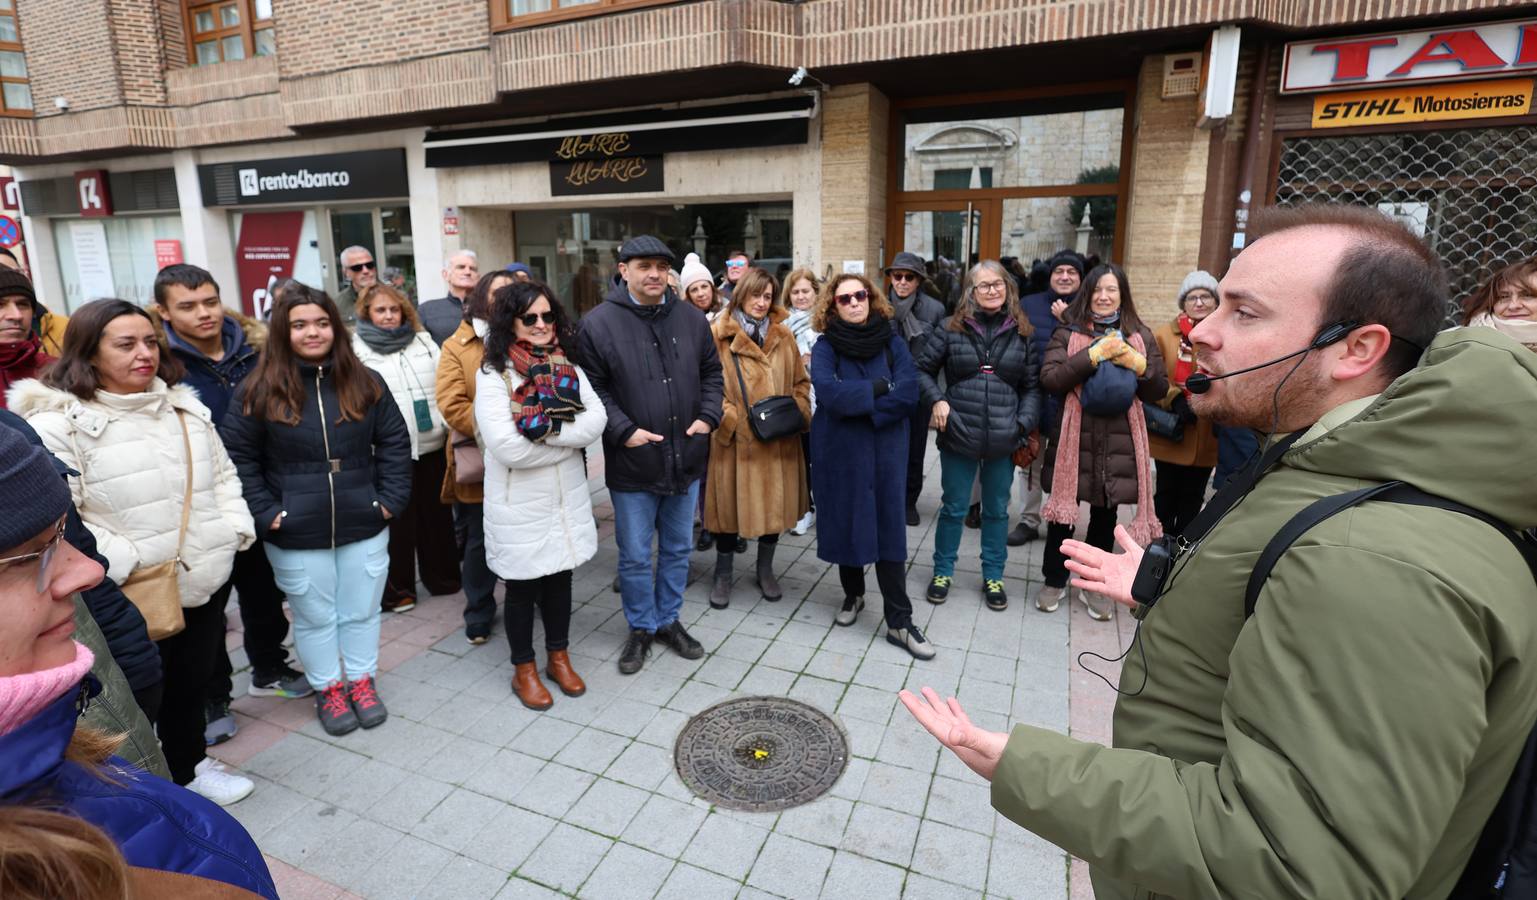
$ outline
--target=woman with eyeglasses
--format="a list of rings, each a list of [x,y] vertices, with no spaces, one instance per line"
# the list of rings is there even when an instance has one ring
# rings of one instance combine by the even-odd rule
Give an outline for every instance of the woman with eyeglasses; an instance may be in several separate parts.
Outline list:
[[[711,437],[704,520],[716,539],[717,556],[709,602],[715,609],[729,606],[737,538],[757,537],[756,582],[765,601],[778,601],[783,594],[772,567],[780,534],[794,526],[810,507],[802,446],[797,433],[767,441],[758,438],[751,427],[749,414],[753,404],[773,396],[791,396],[806,427],[811,423],[810,381],[790,330],[783,323],[787,312],[774,306],[778,285],[769,273],[752,266],[737,282],[731,300],[711,327],[721,362],[724,385],[722,419]]]
[[[436,402],[435,383],[440,356],[439,346],[424,329],[411,302],[393,286],[380,283],[363,288],[356,302],[357,322],[352,343],[359,360],[382,377],[408,428],[412,457],[412,489],[409,504],[389,521],[390,567],[381,604],[384,611],[405,612],[415,607],[419,565],[421,582],[431,596],[457,594],[460,583],[451,509],[438,498],[447,465],[445,449],[447,429]]]
[[[573,570],[596,554],[597,537],[582,451],[600,438],[607,421],[605,408],[583,371],[566,356],[573,334],[563,308],[546,285],[533,281],[512,284],[497,291],[485,343],[484,363],[477,373],[475,414],[486,453],[484,525],[487,562],[492,571],[506,582],[505,621],[514,672],[512,687],[521,704],[533,710],[549,709],[554,700],[540,679],[533,644],[535,609],[543,626],[547,676],[569,698],[585,694],[586,686],[573,667],[567,649],[571,611]]]
[[[865,605],[865,567],[873,564],[881,594],[888,641],[919,659],[933,658],[936,650],[912,620],[912,607],[906,591],[907,527],[905,521],[905,479],[908,445],[907,434],[918,399],[918,377],[906,341],[892,325],[893,307],[872,281],[860,273],[835,276],[823,287],[814,310],[814,325],[822,335],[812,350],[811,379],[820,399],[811,431],[813,489],[821,499],[821,522],[817,534],[817,557],[836,566],[845,597],[833,621],[840,626],[852,626]]]
[[[463,451],[472,456],[479,454],[479,439],[474,409],[477,375],[483,362],[484,346],[496,292],[516,281],[512,274],[500,269],[481,277],[464,301],[463,321],[443,344],[436,377],[435,398],[444,420],[454,433],[449,438],[465,443]],[[464,533],[461,575],[461,583],[465,596],[465,637],[470,644],[479,645],[488,642],[496,609],[495,595],[496,577],[487,565],[483,519],[483,474],[461,476],[457,469],[457,449],[451,446],[447,451],[447,467],[441,486],[440,500],[454,504],[456,521]]]
[[[989,610],[1003,611],[1008,603],[1003,579],[1007,553],[1007,508],[1014,471],[1012,456],[1037,426],[1042,404],[1031,322],[1020,309],[1016,281],[998,261],[985,260],[972,267],[963,281],[956,311],[941,328],[931,331],[916,360],[924,401],[932,405],[931,424],[937,431],[941,467],[942,503],[933,552],[934,573],[926,595],[930,603],[943,603],[948,598],[974,480],[980,484],[983,599]]]
[[[1150,449],[1142,402],[1157,402],[1165,398],[1169,386],[1156,340],[1138,316],[1125,272],[1115,264],[1101,264],[1090,270],[1052,337],[1040,374],[1044,388],[1062,398],[1062,411],[1050,433],[1042,472],[1051,496],[1042,513],[1048,525],[1043,561],[1043,585],[1036,597],[1036,608],[1048,613],[1057,609],[1069,577],[1061,544],[1075,532],[1081,502],[1090,504],[1086,543],[1111,552],[1119,505],[1136,504],[1138,514],[1127,530],[1142,545],[1162,533],[1154,508]],[[1092,619],[1107,621],[1113,617],[1113,600],[1074,588],[1076,598]]]
[[[335,303],[322,291],[293,282],[274,306],[267,344],[256,370],[245,379],[220,428],[243,482],[245,497],[260,527],[277,586],[285,593],[294,616],[294,643],[316,697],[316,716],[327,734],[338,735],[383,724],[388,715],[377,689],[381,600],[389,564],[387,523],[407,507],[411,496],[411,440],[382,377],[362,364],[353,350]]]
[[[228,772],[205,756],[203,691],[213,674],[225,630],[221,590],[226,592],[236,552],[254,543],[255,531],[237,472],[212,423],[212,416],[193,390],[179,383],[183,366],[161,345],[149,313],[131,302],[105,298],[87,304],[72,314],[59,360],[38,380],[21,381],[10,392],[10,409],[25,417],[52,453],[77,473],[68,479],[76,508],[109,564],[107,575],[119,584],[173,560],[185,627],[177,633],[156,636],[164,674],[164,692],[155,721],[172,780],[224,806],[246,797],[255,787],[248,778]]]
[[[1194,415],[1184,383],[1197,365],[1197,352],[1190,339],[1195,326],[1216,310],[1220,302],[1218,281],[1206,271],[1195,271],[1186,276],[1181,286],[1178,302],[1179,312],[1174,321],[1162,325],[1152,332],[1162,359],[1174,361],[1167,394],[1158,405],[1176,415],[1181,425],[1180,439],[1149,432],[1149,452],[1156,463],[1155,511],[1165,534],[1179,536],[1200,511],[1218,454],[1218,439],[1211,422]]]

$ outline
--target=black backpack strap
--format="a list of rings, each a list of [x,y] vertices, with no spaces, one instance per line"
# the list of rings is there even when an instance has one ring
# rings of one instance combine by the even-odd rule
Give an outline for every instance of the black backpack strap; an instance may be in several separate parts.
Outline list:
[[[1323,498],[1311,504],[1292,517],[1267,544],[1251,572],[1244,595],[1245,619],[1253,615],[1260,591],[1277,561],[1302,534],[1326,519],[1348,508],[1373,500],[1438,508],[1460,513],[1480,520],[1494,528],[1513,543],[1537,579],[1537,545],[1501,521],[1482,511],[1446,498],[1424,492],[1402,481],[1393,481]]]

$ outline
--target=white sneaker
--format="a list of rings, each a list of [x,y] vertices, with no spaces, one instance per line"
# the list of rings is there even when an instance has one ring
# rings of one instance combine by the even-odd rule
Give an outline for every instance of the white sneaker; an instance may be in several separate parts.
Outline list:
[[[211,758],[206,758],[195,767],[195,779],[184,787],[199,794],[221,806],[227,806],[237,802],[250,795],[254,789],[254,782],[244,776],[227,771],[222,764]]]
[[[815,516],[814,512],[809,511],[791,528],[790,533],[799,536],[805,535],[809,530],[814,522]]]

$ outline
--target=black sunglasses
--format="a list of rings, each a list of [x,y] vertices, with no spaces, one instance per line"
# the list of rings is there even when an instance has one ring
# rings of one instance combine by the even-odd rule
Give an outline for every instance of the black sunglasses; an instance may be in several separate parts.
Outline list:
[[[835,295],[835,299],[838,304],[844,306],[849,305],[857,301],[862,302],[868,300],[869,294],[867,290],[861,289],[850,293]]]
[[[365,270],[376,270],[376,262],[370,261],[347,266],[348,270],[353,273],[358,273]]]
[[[547,313],[530,313],[522,315],[519,318],[523,325],[530,328],[534,327],[540,323],[550,325],[556,325],[556,319],[553,312]]]

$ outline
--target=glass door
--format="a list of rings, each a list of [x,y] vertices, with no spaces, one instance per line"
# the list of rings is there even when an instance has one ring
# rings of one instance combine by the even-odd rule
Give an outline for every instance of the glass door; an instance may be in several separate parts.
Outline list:
[[[996,236],[999,232],[993,202],[985,200],[927,203],[919,202],[898,204],[895,219],[901,229],[888,249],[885,265],[899,252],[913,252],[924,259],[928,269],[929,290],[951,310],[955,307],[967,269],[979,260],[996,256]]]

